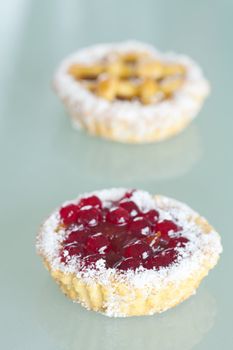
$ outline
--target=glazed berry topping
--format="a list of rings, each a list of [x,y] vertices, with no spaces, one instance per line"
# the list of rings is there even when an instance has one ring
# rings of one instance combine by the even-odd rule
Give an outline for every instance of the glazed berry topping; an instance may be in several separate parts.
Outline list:
[[[77,244],[66,245],[63,250],[61,256],[61,261],[63,262],[67,262],[72,256],[76,256],[81,257],[83,255],[84,251],[84,246],[81,244],[75,245]]]
[[[72,231],[64,242],[65,245],[74,244],[85,243],[87,239],[89,232],[90,232],[87,227],[83,230],[78,230]]]
[[[83,207],[78,211],[77,222],[85,226],[86,225],[90,227],[97,226],[99,222],[101,219],[101,214],[100,210],[99,210],[94,207],[88,206],[84,206],[86,207]]]
[[[83,266],[87,268],[90,267],[95,267],[96,262],[100,260],[101,259],[103,259],[103,255],[99,254],[95,254],[91,255],[88,255],[83,257],[82,262]]]
[[[182,248],[185,247],[186,243],[188,243],[188,239],[184,237],[177,237],[179,238],[174,238],[168,242],[168,246],[167,247],[169,248],[182,247]]]
[[[130,258],[123,259],[118,262],[113,266],[121,270],[126,270],[130,269],[134,270],[138,268],[140,265],[140,259],[136,258],[128,257]]]
[[[139,215],[140,211],[137,205],[132,201],[122,201],[124,202],[120,203],[120,207],[124,209],[128,212],[131,217],[135,217],[135,216]]]
[[[153,209],[149,211],[144,215],[146,219],[147,219],[149,223],[153,225],[154,224],[156,224],[159,218],[159,214],[157,210]]]
[[[148,258],[143,262],[143,266],[148,269],[153,269],[154,267],[157,269],[161,267],[166,267],[176,260],[177,256],[177,252],[174,250],[165,250],[153,256],[151,256]]]
[[[140,216],[141,217],[137,217],[132,220],[129,226],[129,230],[132,235],[135,236],[145,236],[150,235],[151,231],[151,226],[149,222],[144,217]]]
[[[130,216],[127,210],[124,209],[120,207],[108,211],[106,218],[107,222],[108,222],[115,225],[125,225],[129,222]]]
[[[91,206],[97,208],[99,208],[99,210],[102,206],[101,200],[96,196],[92,195],[94,196],[84,198],[80,200],[79,205],[78,205],[80,208],[86,206]]]
[[[100,233],[95,233],[97,234],[92,235],[87,238],[86,247],[88,253],[96,253],[103,254],[109,250],[110,250],[110,242],[109,240],[104,234]]]
[[[182,236],[182,227],[178,226],[176,222],[171,220],[161,220],[159,211],[152,209],[146,212],[140,209],[137,204],[133,201],[133,191],[129,191],[120,199],[105,206],[97,196],[91,196],[83,198],[76,204],[70,204],[61,208],[60,213],[61,224],[65,227],[66,236],[61,245],[60,260],[65,264],[74,259],[79,262],[82,269],[91,268],[97,268],[96,262],[101,259],[107,268],[115,268],[119,270],[135,270],[140,267],[147,269],[158,269],[169,266],[177,261],[180,249],[183,249],[189,241],[186,237]]]
[[[72,204],[70,204],[65,207],[61,208],[60,212],[60,216],[62,220],[62,221],[65,225],[69,225],[70,224],[75,223],[78,217],[78,212],[77,214],[78,207],[76,205]]]
[[[79,244],[80,245],[70,245],[66,247],[66,251],[67,251],[69,256],[78,255],[82,255],[84,250],[83,245]]]
[[[144,258],[144,259],[149,256],[152,252],[152,248],[149,245],[142,241],[138,240],[135,241],[131,241],[124,247],[123,252],[123,256],[126,258],[131,257],[133,257],[138,258],[136,257]]]
[[[168,220],[164,220],[164,221],[156,223],[156,231],[160,232],[162,236],[163,235],[168,235],[168,234],[170,231],[177,232],[180,230],[180,227],[176,225],[173,221]]]
[[[133,194],[135,191],[136,190],[130,190],[132,191],[128,191],[124,194],[123,199],[127,199],[131,198]]]

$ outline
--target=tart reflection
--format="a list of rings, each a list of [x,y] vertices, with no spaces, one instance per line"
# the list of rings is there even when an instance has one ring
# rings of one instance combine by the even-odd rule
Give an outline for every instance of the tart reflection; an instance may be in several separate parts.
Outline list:
[[[125,188],[128,184],[132,185],[132,181],[141,183],[152,180],[161,180],[174,178],[182,176],[190,171],[198,162],[202,155],[202,146],[201,137],[198,128],[194,125],[192,125],[181,134],[163,143],[139,145],[125,145],[101,140],[97,138],[92,138],[91,142],[87,142],[88,136],[80,132],[78,139],[75,133],[71,134],[67,133],[65,139],[61,129],[62,137],[58,135],[56,144],[59,150],[64,145],[63,154],[66,149],[66,159],[64,159],[64,165],[66,168],[67,158],[70,160],[69,164],[73,164],[68,171],[80,177],[80,173],[85,174],[86,181],[93,180],[93,174],[96,183],[102,183],[103,178],[108,179],[112,182],[123,183]],[[83,152],[79,151],[83,148]]]
[[[186,350],[191,349],[200,342],[206,333],[213,327],[216,314],[216,302],[213,296],[204,288],[200,288],[196,296],[189,299],[178,306],[164,313],[151,316],[124,318],[110,318],[94,312],[86,310],[80,305],[69,302],[64,296],[62,300],[60,292],[55,290],[55,286],[51,283],[47,281],[40,293],[40,297],[37,301],[39,326],[44,328],[49,337],[52,339],[56,347],[60,349],[78,350],[81,349],[91,350],[100,349],[105,350],[110,349],[115,350],[132,348],[136,350],[145,348],[149,349],[174,350]]]
[[[141,146],[129,146],[126,150],[124,146],[115,148],[116,144],[112,144],[108,146],[99,144],[95,155],[92,149],[89,154],[91,162],[90,165],[96,177],[101,177],[104,168],[105,176],[124,181],[130,183],[134,178],[134,181],[139,181],[147,179],[155,179],[157,180],[171,178],[180,176],[191,170],[193,166],[197,163],[201,155],[201,149],[199,133],[196,127],[193,126],[175,138],[159,144],[152,144]]]

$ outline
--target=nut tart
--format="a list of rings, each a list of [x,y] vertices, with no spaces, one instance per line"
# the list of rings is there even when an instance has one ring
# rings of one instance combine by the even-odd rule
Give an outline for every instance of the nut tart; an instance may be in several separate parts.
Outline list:
[[[42,257],[47,268],[64,293],[74,301],[81,303],[85,307],[105,314],[109,316],[125,316],[148,315],[164,311],[178,304],[193,294],[201,281],[216,264],[222,249],[219,235],[208,223],[205,219],[184,204],[163,196],[152,196],[148,193],[140,190],[108,189],[82,195],[72,201],[67,202],[52,213],[42,226],[37,238],[37,251]]]
[[[116,44],[102,44],[86,48],[78,51],[63,61],[55,74],[54,83],[55,90],[64,103],[71,117],[74,127],[84,128],[91,134],[117,141],[132,143],[141,143],[159,141],[175,135],[184,129],[196,115],[209,91],[209,84],[203,76],[201,70],[197,64],[186,56],[170,53],[163,54],[159,52],[152,46],[137,42],[124,42]]]

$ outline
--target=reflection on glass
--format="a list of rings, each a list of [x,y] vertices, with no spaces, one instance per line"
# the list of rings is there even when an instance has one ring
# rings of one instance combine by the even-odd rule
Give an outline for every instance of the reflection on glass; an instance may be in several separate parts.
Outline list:
[[[144,348],[150,349],[171,350],[183,350],[192,349],[196,344],[200,342],[205,333],[209,331],[213,325],[216,312],[216,303],[214,298],[205,289],[200,288],[196,296],[191,298],[182,304],[162,314],[158,315],[144,317],[122,318],[110,318],[85,309],[78,304],[74,304],[65,298],[58,292],[56,293],[55,286],[49,282],[41,292],[38,302],[38,316],[41,325],[53,340],[57,348],[61,349],[78,350],[82,349],[91,350],[110,350],[128,349],[141,350]]]
[[[192,126],[185,132],[173,139],[156,144],[140,145],[119,145],[111,143],[107,146],[102,144],[98,145],[103,147],[97,148],[89,154],[93,171],[95,172],[95,176],[101,176],[104,168],[106,175],[114,179],[119,179],[126,181],[139,181],[143,179],[164,179],[179,176],[189,171],[198,160],[201,154],[198,130]]]
[[[64,147],[68,157],[71,161],[73,173],[84,174],[86,180],[93,180],[93,175],[96,181],[101,181],[103,176],[113,182],[120,182],[126,185],[134,181],[140,181],[168,179],[180,176],[190,171],[200,158],[202,153],[200,136],[196,125],[191,125],[187,130],[174,138],[157,144],[129,145],[105,141],[85,135],[83,132],[68,132],[64,135],[56,135]],[[57,140],[58,147],[61,147]],[[60,151],[64,154],[64,149]]]

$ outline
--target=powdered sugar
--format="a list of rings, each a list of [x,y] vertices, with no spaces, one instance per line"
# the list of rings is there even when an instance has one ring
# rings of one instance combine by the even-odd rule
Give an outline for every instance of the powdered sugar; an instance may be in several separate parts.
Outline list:
[[[126,123],[128,128],[120,128],[118,138],[123,141],[132,134],[139,139],[143,139],[144,135],[148,134],[157,129],[161,130],[171,127],[180,122],[184,118],[191,120],[197,113],[201,106],[203,98],[209,94],[209,87],[208,83],[203,76],[200,67],[189,58],[187,56],[170,53],[162,54],[149,45],[132,41],[116,44],[101,44],[81,50],[64,60],[56,73],[54,83],[57,93],[66,104],[71,114],[74,125],[77,126],[85,125],[89,130],[93,130],[93,123],[98,120],[104,122],[108,128],[114,129],[116,133],[120,123]],[[148,105],[143,105],[137,101],[118,101],[110,102],[91,93],[80,83],[67,73],[68,67],[74,63],[80,63],[87,64],[96,62],[108,54],[114,55],[114,53],[126,53],[131,51],[135,52],[144,52],[149,54],[156,59],[166,62],[180,63],[185,67],[187,72],[184,84],[174,95],[171,99]]]
[[[216,261],[222,249],[219,236],[213,228],[209,233],[204,233],[202,227],[196,223],[195,219],[200,216],[186,205],[169,198],[161,196],[152,197],[148,192],[136,190],[133,193],[131,198],[143,212],[152,209],[159,211],[161,221],[165,218],[174,221],[182,227],[182,236],[186,237],[190,240],[184,248],[177,248],[180,252],[178,261],[166,268],[162,268],[158,270],[151,270],[140,268],[135,271],[129,270],[122,272],[112,268],[105,268],[104,259],[97,261],[95,269],[88,269],[84,272],[80,270],[80,266],[73,257],[66,265],[60,261],[59,255],[61,243],[65,237],[65,231],[60,225],[59,210],[57,210],[46,220],[41,229],[37,241],[37,247],[38,253],[44,257],[49,263],[53,270],[59,270],[65,273],[75,273],[77,277],[81,277],[88,285],[97,282],[103,285],[108,285],[112,280],[123,282],[133,287],[140,288],[147,287],[147,293],[152,288],[156,286],[158,288],[170,282],[177,283],[191,275],[201,267],[208,257],[210,267]],[[120,200],[127,190],[122,188],[97,191],[79,196],[77,199],[64,203],[64,205],[71,203],[77,203],[79,199],[93,194],[98,196],[101,200],[104,206],[109,206],[110,201]]]

